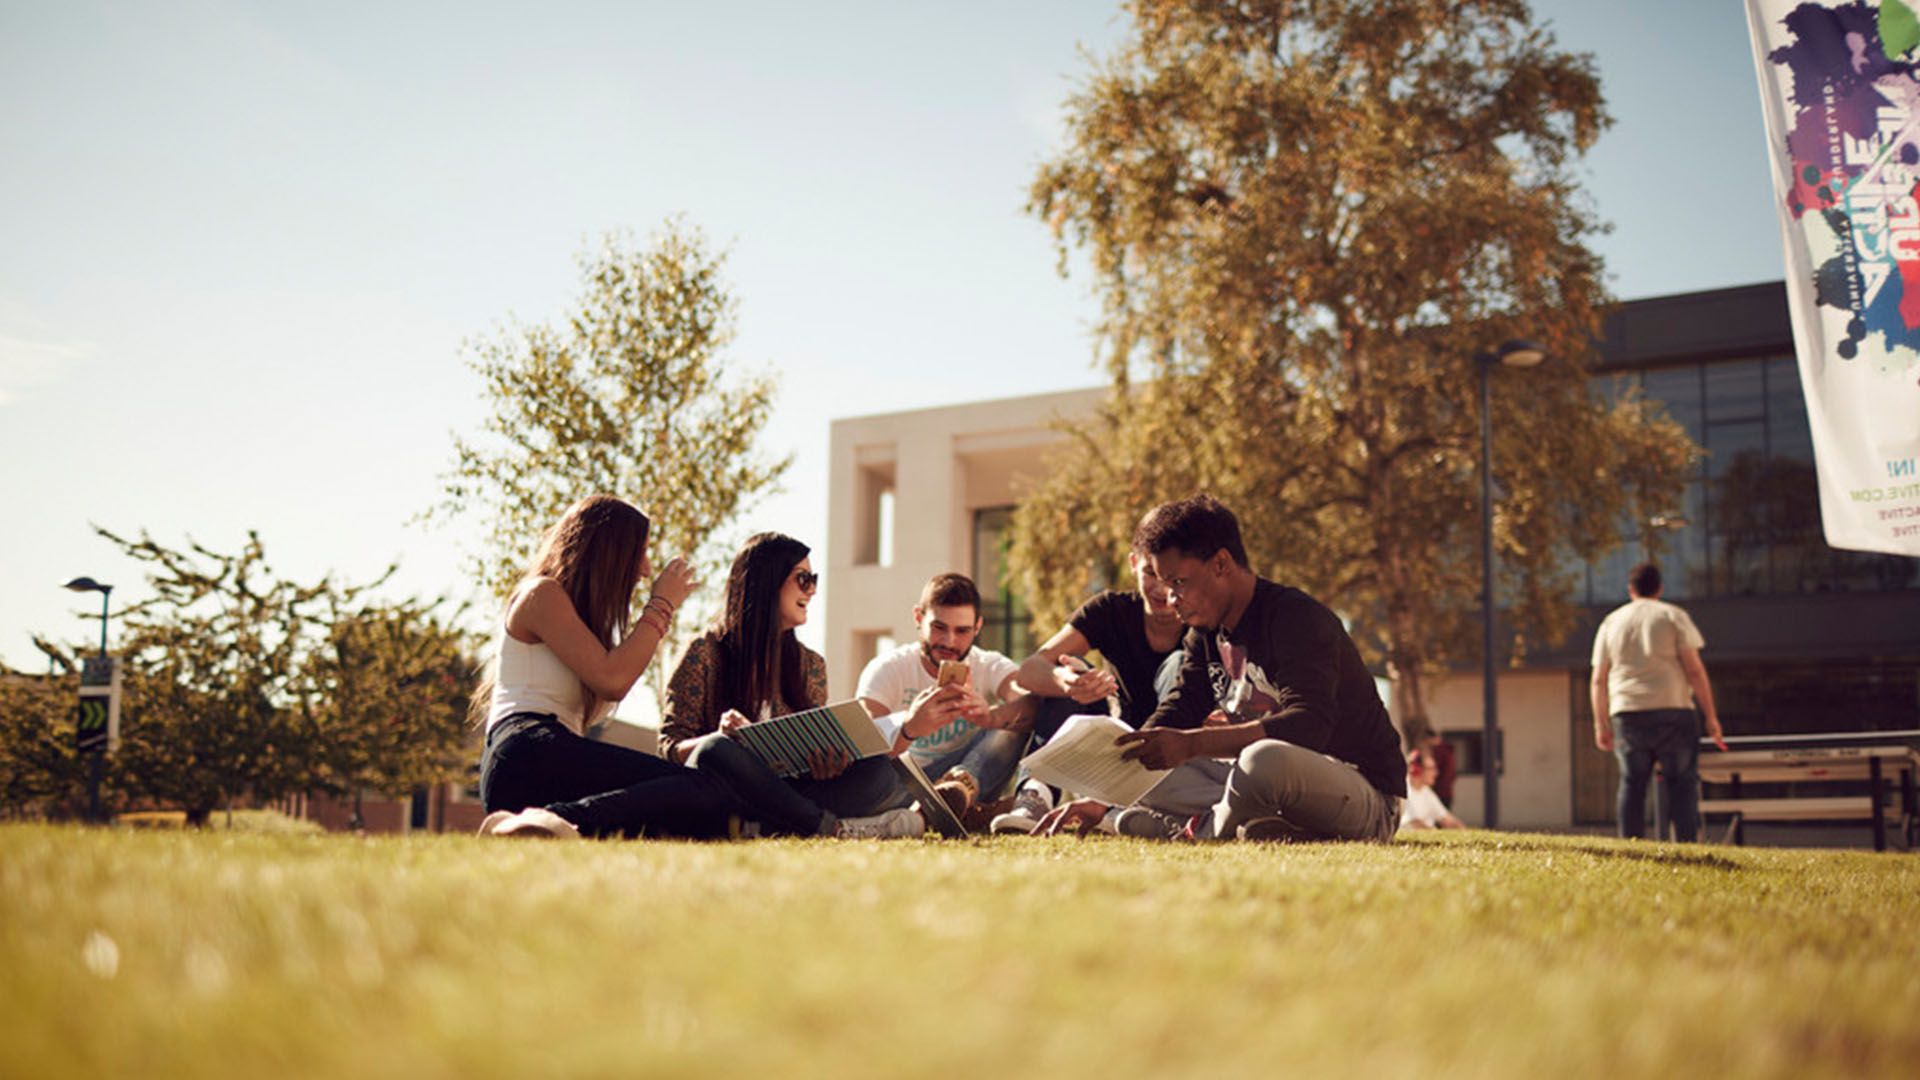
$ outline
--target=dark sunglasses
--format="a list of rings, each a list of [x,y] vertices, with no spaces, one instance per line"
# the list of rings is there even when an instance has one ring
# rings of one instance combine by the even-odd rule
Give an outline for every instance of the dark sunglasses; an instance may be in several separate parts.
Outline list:
[[[808,571],[798,571],[794,576],[794,580],[803,591],[811,592],[816,590],[820,581],[820,573]]]

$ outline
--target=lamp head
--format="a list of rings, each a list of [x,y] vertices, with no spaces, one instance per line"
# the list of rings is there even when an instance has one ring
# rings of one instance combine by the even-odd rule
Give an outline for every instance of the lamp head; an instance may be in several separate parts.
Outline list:
[[[113,586],[99,583],[90,577],[83,576],[74,578],[66,583],[64,587],[70,591],[81,592],[92,591],[109,592]]]
[[[1537,343],[1523,339],[1513,339],[1502,344],[1493,352],[1492,357],[1504,366],[1523,368],[1537,366],[1546,359],[1546,350]]]

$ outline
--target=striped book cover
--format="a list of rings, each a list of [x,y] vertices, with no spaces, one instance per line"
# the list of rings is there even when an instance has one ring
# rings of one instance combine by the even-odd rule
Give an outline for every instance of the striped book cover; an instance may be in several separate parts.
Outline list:
[[[747,725],[736,730],[736,738],[778,774],[787,777],[807,775],[809,757],[817,751],[840,751],[853,761],[885,753],[891,749],[891,739],[856,700],[849,699]]]

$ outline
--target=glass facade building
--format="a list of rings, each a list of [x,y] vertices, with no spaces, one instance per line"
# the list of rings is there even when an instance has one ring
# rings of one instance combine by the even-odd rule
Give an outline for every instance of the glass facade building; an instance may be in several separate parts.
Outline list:
[[[1660,558],[1670,599],[1920,588],[1920,559],[1844,551],[1827,547],[1822,534],[1811,438],[1796,360],[1789,353],[1642,367],[1620,366],[1594,378],[1596,395],[1611,399],[1635,391],[1660,402],[1706,452],[1689,479],[1677,529],[1672,530]],[[1586,603],[1603,604],[1619,594],[1628,568],[1643,555],[1640,527],[1623,522],[1622,545],[1610,557],[1588,568]]]

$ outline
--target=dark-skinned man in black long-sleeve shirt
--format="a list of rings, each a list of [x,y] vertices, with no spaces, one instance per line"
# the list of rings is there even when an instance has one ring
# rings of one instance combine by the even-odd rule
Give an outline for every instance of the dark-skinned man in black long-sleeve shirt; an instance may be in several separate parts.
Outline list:
[[[1122,815],[1121,831],[1139,835],[1183,835],[1195,838],[1390,840],[1397,828],[1400,802],[1406,791],[1398,737],[1352,639],[1333,613],[1301,591],[1261,579],[1249,569],[1236,518],[1210,495],[1157,506],[1142,522],[1134,543],[1170,592],[1175,610],[1187,628],[1181,681],[1140,730],[1118,737],[1126,755],[1152,768],[1223,774],[1220,798],[1209,811],[1181,823],[1147,803]],[[1093,810],[1068,805],[1048,825],[1071,827]]]

